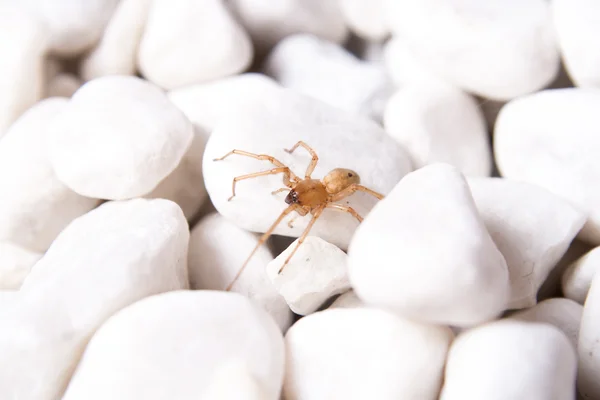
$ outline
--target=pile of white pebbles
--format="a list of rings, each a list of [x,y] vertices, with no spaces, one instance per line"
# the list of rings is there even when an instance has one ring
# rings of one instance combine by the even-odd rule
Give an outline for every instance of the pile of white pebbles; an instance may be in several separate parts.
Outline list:
[[[0,1],[0,399],[15,400],[207,400],[348,399],[538,400],[600,399],[600,147],[600,2],[594,0],[45,0]],[[274,156],[302,177],[312,157],[303,149],[283,151],[302,140],[320,157],[312,177],[320,179],[337,166],[357,171],[363,185],[385,195],[381,201],[361,192],[342,200],[365,218],[361,224],[349,214],[328,208],[282,273],[277,273],[312,216],[287,218],[276,228],[274,238],[260,248],[229,293],[225,289],[266,230],[286,207],[281,173],[240,181],[230,202],[233,177],[274,168],[269,162],[236,155],[214,162],[233,149]]]

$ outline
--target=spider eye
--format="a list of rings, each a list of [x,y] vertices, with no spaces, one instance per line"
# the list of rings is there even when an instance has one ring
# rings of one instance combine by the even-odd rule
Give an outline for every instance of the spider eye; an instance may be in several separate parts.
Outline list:
[[[352,177],[354,175],[352,173],[348,173],[348,177]]]

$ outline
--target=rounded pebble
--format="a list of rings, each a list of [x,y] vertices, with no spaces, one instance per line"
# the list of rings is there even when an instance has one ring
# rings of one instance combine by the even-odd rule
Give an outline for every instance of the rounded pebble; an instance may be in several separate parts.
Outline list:
[[[18,290],[33,266],[43,255],[26,249],[7,242],[0,242],[0,290]]]
[[[347,399],[436,399],[441,385],[446,352],[454,336],[449,328],[423,324],[403,319],[381,310],[361,308],[325,310],[303,318],[291,327],[285,337],[287,360],[284,393],[286,399],[291,400],[342,398]]]
[[[577,302],[582,305],[585,303],[591,283],[594,277],[600,269],[600,247],[596,247],[585,254],[568,266],[561,278],[561,286],[564,296]]]
[[[203,217],[194,227],[191,232],[188,261],[191,289],[224,290],[230,283],[258,242],[257,236],[240,228],[216,212]],[[266,270],[267,264],[273,260],[273,256],[266,246],[262,246],[253,257],[232,288],[232,292],[238,292],[248,297],[264,308],[273,318],[284,333],[292,322],[292,314],[285,300],[277,291],[269,279]],[[231,243],[235,243],[235,251],[231,250]]]
[[[575,400],[575,377],[577,369],[575,352],[568,339],[559,329],[547,324],[523,322],[508,319],[486,324],[469,330],[461,334],[456,338],[449,351],[445,371],[444,386],[439,400],[470,399],[503,400],[509,399],[520,400],[542,399],[547,400]]]
[[[253,48],[249,36],[233,17],[222,0],[180,0],[175,5],[169,0],[154,0],[151,4],[145,29],[139,46],[138,61],[141,73],[150,81],[164,88],[169,89],[215,79],[241,72],[249,66],[253,55]]]
[[[600,274],[597,274],[592,282],[589,292],[584,305],[579,334],[578,352],[579,358],[577,385],[580,395],[586,400],[592,400],[600,398],[600,381],[598,378],[600,375],[600,353],[599,349],[600,343]]]
[[[453,87],[433,84],[411,85],[402,88],[391,97],[386,106],[383,123],[386,131],[409,151],[415,169],[432,163],[443,162],[456,166],[466,176],[490,176],[492,166],[492,155],[484,117],[473,98],[459,89]]]
[[[409,174],[400,181],[387,197],[377,204],[355,233],[349,249],[349,270],[351,284],[358,297],[367,304],[390,309],[408,317],[433,323],[461,326],[470,326],[495,318],[504,310],[509,299],[509,275],[506,262],[487,231],[479,215],[465,179],[455,167],[440,163],[427,166]]]
[[[284,345],[281,332],[267,313],[240,294],[209,291],[176,291],[147,298],[124,309],[108,320],[92,338],[67,389],[63,399],[124,399],[141,398],[149,400],[171,398],[182,400],[203,398],[205,392],[213,395],[215,382],[223,380],[226,373],[231,387],[237,386],[235,370],[241,368],[247,372],[241,377],[251,376],[264,394],[261,400],[279,400],[284,371]]]
[[[546,90],[514,100],[505,105],[498,116],[495,129],[494,151],[498,167],[502,176],[539,185],[570,201],[588,215],[587,223],[578,236],[595,245],[600,245],[600,187],[596,183],[600,178],[600,159],[595,155],[600,153],[600,137],[597,133],[600,128],[600,89],[589,89],[570,88]]]
[[[318,237],[308,236],[305,241],[301,244],[286,266],[282,266],[293,250],[299,244],[297,239],[290,246],[267,265],[266,271],[271,281],[280,294],[285,298],[291,310],[295,313],[301,315],[306,315],[316,311],[330,298],[346,291],[350,288],[347,269],[347,255],[337,247]]]
[[[63,113],[53,121],[52,130],[48,136],[48,148],[50,160],[59,179],[77,193],[85,196],[113,200],[123,200],[148,194],[166,177],[174,171],[191,144],[193,137],[193,129],[189,120],[171,103],[163,92],[153,85],[136,77],[120,76],[107,76],[88,82],[75,93]]]
[[[375,0],[368,2],[361,0],[340,0],[339,6],[347,24],[351,30],[362,38],[373,41],[379,41],[385,39],[389,32],[386,22],[385,13],[384,0]]]
[[[349,290],[338,297],[328,308],[350,308],[361,307],[365,305],[356,294],[353,290]]]

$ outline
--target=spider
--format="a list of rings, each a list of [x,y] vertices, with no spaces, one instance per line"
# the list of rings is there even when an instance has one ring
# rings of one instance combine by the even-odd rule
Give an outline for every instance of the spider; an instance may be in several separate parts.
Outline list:
[[[260,154],[255,154],[240,150],[233,150],[222,157],[214,159],[213,161],[220,161],[234,154],[271,162],[276,167],[268,170],[235,177],[232,183],[232,195],[227,201],[231,201],[236,195],[235,188],[238,181],[262,176],[283,173],[283,181],[286,187],[275,190],[272,194],[288,191],[285,201],[288,206],[262,236],[256,246],[226,289],[228,292],[237,280],[258,248],[265,243],[279,223],[289,214],[294,211],[300,216],[305,216],[309,213],[313,214],[312,218],[291,252],[277,273],[281,273],[305,239],[318,218],[326,208],[334,209],[349,213],[360,222],[364,219],[351,207],[335,203],[358,191],[366,192],[381,200],[384,196],[360,184],[360,177],[354,170],[340,168],[336,168],[331,171],[321,180],[310,178],[318,162],[318,157],[315,151],[303,141],[299,141],[290,149],[283,149],[288,153],[293,153],[298,147],[302,147],[310,153],[312,159],[306,171],[304,179],[300,178],[281,162],[272,156]],[[288,226],[292,227],[293,218],[288,222]]]

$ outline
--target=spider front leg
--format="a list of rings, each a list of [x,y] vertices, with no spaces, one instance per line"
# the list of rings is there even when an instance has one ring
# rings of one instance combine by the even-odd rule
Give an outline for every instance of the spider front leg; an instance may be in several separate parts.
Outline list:
[[[270,175],[280,173],[284,173],[284,184],[288,185],[291,189],[292,185],[290,179],[290,171],[288,167],[280,167],[276,168],[266,171],[258,172],[236,177],[233,179],[232,186],[232,196],[227,200],[230,201],[236,196],[235,189],[236,184],[238,181],[256,177]]]
[[[288,222],[287,224],[289,228],[293,228],[293,223],[296,219],[298,216],[303,217],[307,215],[311,209],[300,207],[296,209],[296,211],[298,215],[293,216]]]
[[[358,191],[361,191],[369,194],[375,197],[380,200],[385,197],[379,193],[372,190],[368,188],[358,184],[352,184],[339,192],[331,196],[331,201],[333,202],[338,201]]]
[[[313,217],[300,237],[296,243],[296,245],[279,270],[277,274],[280,274],[296,252],[301,244],[303,243],[311,229],[315,223],[322,213],[325,207],[321,207],[316,209],[313,213]]]
[[[273,157],[268,155],[260,154],[256,154],[240,150],[234,149],[222,157],[213,159],[213,161],[220,161],[234,154],[254,158],[258,160],[265,160],[270,162],[277,167],[281,168],[288,167],[280,161]],[[288,178],[293,181],[297,182],[301,180],[288,168],[289,173]],[[286,186],[290,186],[287,184],[286,182]]]
[[[312,157],[311,163],[309,165],[306,171],[305,175],[305,179],[310,179],[313,172],[316,166],[318,161],[318,157],[316,153],[312,148],[302,141],[298,141],[291,149],[283,149],[290,154],[300,146],[304,148],[309,152]]]

